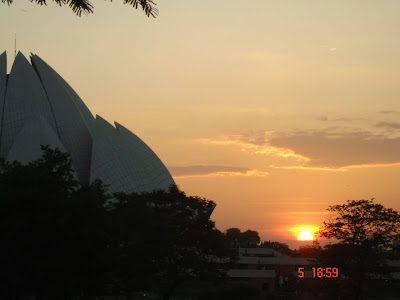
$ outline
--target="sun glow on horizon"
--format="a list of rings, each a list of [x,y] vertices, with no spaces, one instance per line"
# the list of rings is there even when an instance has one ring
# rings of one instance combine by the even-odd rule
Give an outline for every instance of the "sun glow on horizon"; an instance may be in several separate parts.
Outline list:
[[[311,232],[307,231],[303,231],[299,233],[297,237],[298,240],[313,240],[313,234]]]
[[[314,240],[314,231],[315,233],[318,229],[318,227],[314,226],[298,226],[290,229],[295,235],[297,240],[302,241],[310,241]]]

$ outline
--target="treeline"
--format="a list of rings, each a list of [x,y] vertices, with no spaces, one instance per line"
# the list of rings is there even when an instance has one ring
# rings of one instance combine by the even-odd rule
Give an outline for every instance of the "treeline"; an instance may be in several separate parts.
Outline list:
[[[316,257],[321,250],[319,243],[315,241],[310,245],[301,246],[299,249],[291,249],[287,244],[275,241],[265,241],[261,242],[261,239],[257,231],[249,230],[243,232],[238,228],[230,228],[225,231],[225,237],[227,245],[232,248],[270,248],[275,250],[283,254],[295,257]]]
[[[212,281],[223,277],[229,262],[235,258],[236,253],[227,246],[225,235],[216,228],[210,216],[215,204],[203,198],[187,196],[174,185],[167,192],[161,191],[139,194],[135,193],[129,194],[119,193],[108,196],[106,187],[98,180],[87,186],[80,186],[74,177],[69,155],[43,146],[43,157],[26,165],[15,162],[0,161],[0,297],[6,299],[25,299],[32,296],[36,299],[89,299],[108,294],[126,295],[128,300],[135,291],[154,290],[168,300],[181,282],[194,278]]]
[[[217,282],[224,278],[225,272],[235,261],[238,247],[268,247],[288,255],[316,258],[315,266],[339,268],[340,274],[349,278],[346,295],[361,299],[375,290],[398,291],[399,286],[390,282],[392,272],[398,272],[396,265],[388,264],[390,259],[400,259],[400,213],[369,200],[353,200],[341,205],[330,206],[331,219],[326,220],[318,233],[322,237],[336,239],[337,243],[321,247],[317,242],[292,251],[286,244],[273,241],[262,242],[256,231],[231,228],[222,233],[209,218],[216,203],[199,197],[189,197],[175,186],[171,186],[168,192],[160,191],[138,194],[117,193],[109,196],[106,186],[98,180],[87,186],[82,186],[76,181],[69,155],[43,146],[43,157],[26,165],[16,162],[10,163],[0,159],[0,299],[71,300],[93,299],[106,295],[125,295],[129,300],[136,291],[153,291],[168,299],[181,284],[192,279]],[[331,295],[344,290],[339,281],[329,280]],[[240,292],[229,287],[225,292],[238,296]],[[211,299],[210,293],[201,299]],[[320,290],[328,290],[328,286],[322,286]]]

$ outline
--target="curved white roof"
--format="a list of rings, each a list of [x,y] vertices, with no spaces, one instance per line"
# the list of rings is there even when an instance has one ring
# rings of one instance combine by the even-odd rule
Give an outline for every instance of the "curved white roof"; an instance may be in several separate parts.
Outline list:
[[[1,146],[0,153],[1,156],[7,156],[10,149],[18,133],[22,128],[27,119],[34,113],[42,115],[53,129],[57,131],[55,120],[51,107],[42,84],[38,76],[32,67],[23,55],[19,52],[12,67],[7,83],[2,124]]]
[[[42,60],[36,56],[32,56],[32,64],[40,78],[52,108],[60,138],[74,163],[79,180],[85,184],[89,183],[90,177],[90,162],[92,143],[92,138],[88,128],[94,119],[90,112],[81,100],[79,104],[76,103],[77,94],[75,97],[75,92],[71,93],[68,89],[67,83],[50,67]],[[84,108],[81,107],[83,104]]]
[[[36,55],[31,55],[32,66],[20,52],[18,54],[12,67],[10,75],[6,75],[6,52],[0,54],[0,156],[10,161],[17,160],[26,163],[41,156],[40,145],[48,144],[53,148],[57,147],[61,150],[70,154],[73,166],[79,181],[83,184],[88,184],[96,179],[100,179],[109,186],[109,192],[137,192],[150,191],[154,189],[166,189],[171,185],[175,183],[167,169],[157,156],[140,138],[118,123],[113,126],[99,116],[94,117],[81,99],[67,83],[48,65]]]
[[[34,114],[28,118],[24,124],[23,128],[19,131],[7,156],[7,161],[12,161],[16,160],[22,163],[27,163],[33,160],[39,159],[42,155],[40,145],[48,145],[52,148],[59,148],[62,152],[67,152],[62,143],[59,139],[56,133],[42,116],[38,114]],[[29,151],[25,150],[28,147]]]

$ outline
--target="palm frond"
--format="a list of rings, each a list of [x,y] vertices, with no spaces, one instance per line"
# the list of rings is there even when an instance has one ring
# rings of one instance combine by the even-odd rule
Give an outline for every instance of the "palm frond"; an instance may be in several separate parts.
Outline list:
[[[60,2],[62,1],[67,4],[69,4],[69,7],[71,7],[73,11],[76,15],[81,16],[82,12],[86,15],[89,13],[93,13],[93,5],[87,0],[55,0]]]
[[[159,9],[155,8],[156,4],[154,1],[150,0],[124,0],[124,4],[128,4],[137,9],[140,5],[141,6],[146,15],[149,17],[150,15],[155,18],[158,14],[158,10]]]
[[[69,4],[69,6],[76,15],[81,16],[83,12],[85,15],[89,13],[93,13],[93,5],[87,0],[53,0],[54,2],[60,6],[64,5]],[[34,2],[40,5],[47,5],[47,0],[31,0],[29,1]],[[5,1],[10,1],[12,2],[14,0],[7,0]]]
[[[30,2],[33,2],[34,1],[38,4],[43,5],[47,5],[46,0],[30,0]]]
[[[86,15],[93,12],[93,6],[89,0],[51,0],[60,6],[68,5],[76,15],[81,16],[83,12]],[[151,16],[155,18],[158,14],[158,9],[155,7],[156,3],[152,0],[123,0],[124,4],[128,4],[135,8],[141,7],[142,9],[148,17]],[[40,5],[47,5],[47,0],[30,0],[30,2],[34,2]],[[13,2],[13,0],[1,0],[2,3],[6,3],[10,6]]]

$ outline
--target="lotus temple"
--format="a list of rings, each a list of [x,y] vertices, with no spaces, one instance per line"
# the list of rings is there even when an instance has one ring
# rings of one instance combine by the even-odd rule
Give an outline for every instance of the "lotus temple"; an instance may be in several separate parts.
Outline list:
[[[22,53],[18,53],[12,66],[10,74],[7,74],[7,64],[6,51],[0,55],[0,157],[10,161],[17,160],[25,164],[42,156],[40,145],[48,145],[52,148],[57,148],[70,154],[75,175],[81,184],[88,184],[99,178],[109,186],[109,192],[144,192],[156,189],[167,189],[174,181],[168,170],[157,156],[140,138],[123,126],[116,122],[112,125],[97,114],[95,118],[81,99],[62,77],[37,55],[32,54],[29,63]]]

